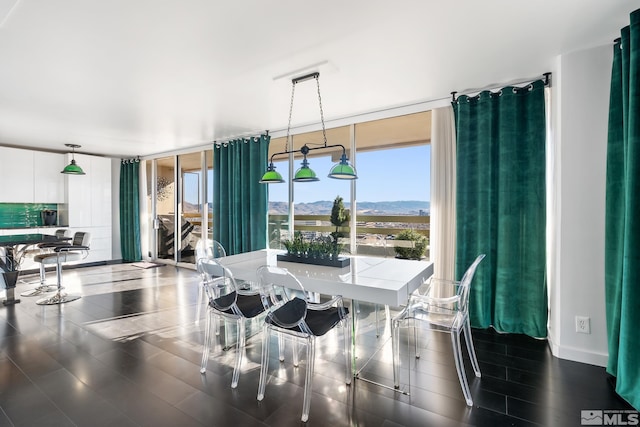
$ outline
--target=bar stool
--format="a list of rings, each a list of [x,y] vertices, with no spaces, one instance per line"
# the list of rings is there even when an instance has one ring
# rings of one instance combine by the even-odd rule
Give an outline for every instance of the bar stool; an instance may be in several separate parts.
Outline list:
[[[42,305],[48,305],[59,304],[76,300],[81,297],[78,295],[69,295],[61,291],[65,288],[62,285],[62,263],[80,260],[86,258],[88,254],[90,242],[90,233],[84,232],[75,232],[72,244],[64,246],[60,246],[53,248],[54,252],[50,254],[39,255],[35,257],[37,261],[43,264],[52,265],[56,265],[57,281],[56,293],[50,297],[46,297],[38,300],[35,304]]]
[[[55,291],[57,287],[46,283],[46,275],[45,264],[40,261],[38,257],[42,255],[48,255],[53,253],[53,248],[60,246],[66,246],[71,243],[68,241],[62,241],[58,242],[50,242],[38,244],[36,249],[28,251],[34,254],[34,261],[39,263],[39,285],[35,288],[21,293],[21,296],[25,297],[38,296],[42,294]],[[65,237],[66,231],[65,229],[58,229],[55,233],[56,238],[60,239]]]

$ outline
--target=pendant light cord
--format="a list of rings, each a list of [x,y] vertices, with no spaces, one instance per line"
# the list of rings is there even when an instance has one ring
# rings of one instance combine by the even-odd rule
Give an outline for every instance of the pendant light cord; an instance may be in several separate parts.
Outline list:
[[[326,148],[327,144],[327,140],[325,126],[323,111],[321,96],[319,80],[319,74],[316,74],[315,78],[317,83],[317,90],[319,102],[319,105],[321,121],[323,137],[324,145]]]
[[[297,80],[293,80],[292,83],[292,87],[290,105],[287,132],[285,144],[285,151],[289,152],[289,144],[290,132],[292,117],[293,106],[294,100],[296,81]],[[293,143],[291,140],[291,149],[293,149]]]

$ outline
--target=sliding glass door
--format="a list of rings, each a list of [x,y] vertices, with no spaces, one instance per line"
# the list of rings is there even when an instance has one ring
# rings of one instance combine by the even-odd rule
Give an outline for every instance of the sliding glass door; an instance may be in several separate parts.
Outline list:
[[[211,202],[213,157],[213,149],[198,152],[165,157],[148,162],[147,180],[150,220],[153,226],[150,241],[153,259],[174,265],[193,266],[195,262],[195,250],[198,242],[201,238],[212,235],[212,215]]]

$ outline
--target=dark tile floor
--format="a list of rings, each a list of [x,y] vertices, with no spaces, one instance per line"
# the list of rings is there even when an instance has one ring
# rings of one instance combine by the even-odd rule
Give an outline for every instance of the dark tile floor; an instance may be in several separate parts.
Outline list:
[[[263,403],[256,400],[261,348],[259,336],[248,339],[246,360],[237,390],[229,388],[235,352],[221,350],[220,344],[213,348],[206,375],[199,374],[204,322],[194,323],[198,281],[195,271],[167,266],[143,270],[126,264],[64,270],[64,280],[69,292],[82,294],[82,299],[59,306],[37,306],[34,298],[22,298],[21,304],[0,308],[0,426],[299,426],[306,362],[294,369],[289,355],[283,364],[273,357],[270,362],[270,377]],[[610,392],[603,368],[552,358],[546,341],[474,329],[474,338],[483,378],[469,377],[474,403],[471,409],[465,405],[452,361],[449,336],[436,333],[421,342],[422,356],[416,360],[408,346],[402,347],[402,388],[408,395],[358,379],[350,387],[344,384],[344,366],[339,335],[328,334],[319,341],[309,425],[344,426],[526,426],[530,425],[563,426],[580,425],[581,409],[632,409]],[[372,307],[361,305],[357,350],[360,368],[367,356],[374,355],[361,371],[365,378],[392,385],[391,349],[387,330],[376,338]],[[30,288],[27,284],[18,284],[17,293]],[[35,276],[25,276],[23,280],[35,280]]]

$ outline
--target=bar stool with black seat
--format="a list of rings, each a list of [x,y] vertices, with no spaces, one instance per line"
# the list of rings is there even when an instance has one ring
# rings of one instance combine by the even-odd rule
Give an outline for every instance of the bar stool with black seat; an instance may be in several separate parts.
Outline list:
[[[42,255],[48,255],[52,253],[54,248],[58,246],[66,246],[72,243],[68,241],[61,241],[59,242],[50,242],[38,244],[36,249],[28,251],[34,254],[34,261],[39,263],[39,284],[36,288],[20,293],[24,297],[39,296],[45,293],[54,292],[57,288],[57,286],[46,284],[46,275],[45,264],[40,261]],[[66,233],[66,229],[58,229],[55,233],[56,238],[61,239],[65,237]]]
[[[53,248],[53,253],[49,254],[36,256],[42,264],[52,265],[56,265],[57,283],[56,293],[52,296],[39,299],[35,304],[42,305],[51,305],[65,303],[79,299],[80,295],[70,295],[63,293],[62,278],[62,264],[68,262],[77,261],[86,258],[88,255],[91,237],[89,232],[75,232],[73,241],[70,245],[60,246]]]
[[[315,341],[317,337],[323,336],[339,324],[343,325],[346,372],[345,382],[350,385],[352,376],[351,363],[351,329],[349,311],[343,304],[342,296],[335,296],[331,300],[321,303],[313,303],[299,280],[286,269],[272,266],[263,266],[256,271],[259,279],[260,290],[265,307],[275,307],[266,315],[264,324],[261,369],[257,398],[258,402],[264,399],[269,361],[269,349],[270,333],[274,332],[291,337],[295,342],[302,341],[307,345],[307,364],[301,420],[305,422],[309,419],[310,402],[315,359]],[[297,351],[294,345],[294,365],[297,365]]]
[[[244,355],[246,338],[245,333],[245,321],[255,318],[265,311],[263,303],[259,292],[248,289],[242,289],[237,283],[230,270],[220,264],[214,259],[200,259],[199,262],[201,267],[209,276],[223,278],[214,285],[218,288],[214,291],[212,283],[206,282],[202,283],[209,301],[200,373],[205,374],[211,346],[211,330],[214,324],[213,319],[215,315],[225,321],[234,321],[237,327],[236,348],[236,361],[231,384],[231,388],[237,388],[241,367]]]

